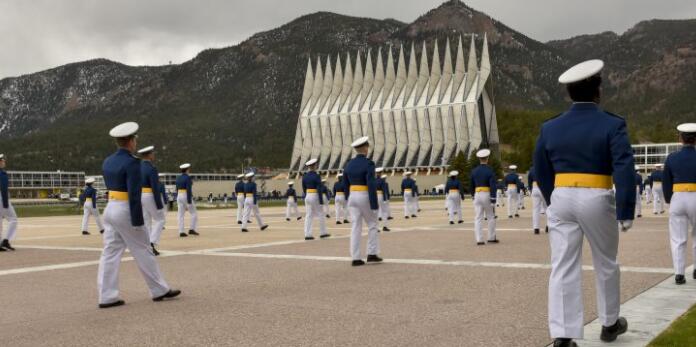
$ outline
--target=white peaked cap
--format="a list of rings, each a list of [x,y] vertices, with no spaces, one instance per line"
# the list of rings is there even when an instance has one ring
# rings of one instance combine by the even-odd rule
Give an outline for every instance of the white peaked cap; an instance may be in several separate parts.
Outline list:
[[[235,177],[239,179],[241,178],[244,178],[245,175],[244,174],[240,174]]]
[[[640,170],[640,167],[637,165],[635,165],[635,169],[636,171]]]
[[[387,178],[389,176],[385,174],[384,174],[380,177],[383,179]]]
[[[359,147],[369,142],[369,137],[365,136],[364,136],[355,140],[351,145],[354,148]]]
[[[323,182],[327,182],[327,180],[328,179],[324,178],[320,181]]]
[[[516,170],[517,168],[517,166],[515,165],[510,165],[509,168],[511,170]]]
[[[181,165],[178,167],[181,169],[187,169],[191,167],[191,164],[190,163],[186,163]]]
[[[404,172],[404,174],[405,176],[412,175],[412,172],[411,171],[408,171]]]
[[[379,167],[374,170],[376,171],[374,172],[379,173],[383,172],[384,168],[383,167]]]
[[[134,122],[127,122],[118,125],[110,130],[109,135],[115,138],[122,138],[130,136],[136,134],[139,128],[138,124]]]
[[[659,164],[655,164],[655,167],[661,167],[665,166],[661,163],[657,163]]]
[[[163,177],[166,175],[163,173],[159,173],[158,175],[159,177]]]
[[[318,161],[318,159],[314,158],[309,160],[305,163],[306,166],[310,166],[316,164]]]
[[[581,81],[588,78],[593,76],[600,72],[604,66],[604,61],[597,59],[584,61],[578,64],[565,71],[558,79],[559,83],[564,84],[569,84]]]
[[[289,181],[287,184],[290,186],[294,185],[294,182],[293,181]]]
[[[456,170],[454,170],[450,172],[449,175],[450,176],[458,176],[459,174],[460,173]]]
[[[248,178],[253,177],[255,175],[254,172],[250,172],[246,174],[245,173],[245,177]]]
[[[343,173],[338,173],[336,177],[342,177],[343,175]]]
[[[677,129],[678,131],[684,133],[696,133],[696,123],[684,123],[679,125],[678,124]]]
[[[478,151],[477,150],[476,156],[479,158],[485,158],[489,156],[490,156],[491,151],[488,149],[482,149]]]
[[[146,147],[141,149],[136,152],[139,154],[145,154],[154,151],[155,147],[153,146],[148,146]]]
[[[5,157],[4,154],[0,154],[0,160],[4,160]]]
[[[86,184],[91,184],[95,182],[95,179],[92,177],[88,178],[85,181]]]

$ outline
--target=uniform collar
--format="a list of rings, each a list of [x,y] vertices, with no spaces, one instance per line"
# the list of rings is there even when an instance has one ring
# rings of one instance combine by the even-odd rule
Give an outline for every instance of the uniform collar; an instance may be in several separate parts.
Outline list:
[[[124,154],[131,155],[131,152],[124,148],[119,148],[117,151],[118,154]]]
[[[363,158],[367,156],[364,154],[357,154],[356,157],[363,157]]]
[[[692,150],[690,151],[696,150],[696,147],[693,145],[682,145],[682,150]]]
[[[599,105],[593,102],[575,102],[571,105],[570,109],[571,111],[580,110],[595,110],[599,109]]]

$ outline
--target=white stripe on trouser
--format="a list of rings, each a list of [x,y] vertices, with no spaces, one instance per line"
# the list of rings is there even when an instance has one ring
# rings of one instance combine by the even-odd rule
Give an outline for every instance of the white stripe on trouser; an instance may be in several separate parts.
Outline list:
[[[379,241],[377,221],[377,210],[372,210],[370,205],[368,191],[357,191],[351,192],[348,201],[348,206],[352,219],[350,243],[350,252],[353,260],[361,259],[361,253],[360,249],[361,243],[363,220],[367,225],[368,230],[367,251],[368,255],[379,255]]]
[[[286,205],[286,219],[290,218],[292,212],[292,217],[295,218],[299,217],[299,213],[298,206],[296,200],[292,197],[288,197]]]
[[[238,193],[236,194],[237,208],[237,222],[242,221],[242,217],[244,208],[244,204],[245,198],[244,193]]]
[[[190,230],[197,230],[197,226],[198,218],[195,203],[188,204],[187,199],[187,193],[178,193],[177,197],[178,215],[178,223],[179,233],[184,233],[185,229],[184,220],[187,210],[191,215]]]
[[[322,198],[323,200],[322,208],[324,215],[329,215],[329,211],[330,209],[329,207],[330,201],[327,195],[325,193]]]
[[[161,209],[157,209],[153,193],[142,193],[141,202],[143,209],[143,215],[145,223],[145,227],[148,232],[150,238],[150,242],[154,244],[159,244],[162,231],[164,226],[166,214],[166,210],[164,207]]]
[[[118,283],[121,258],[126,248],[129,250],[148,286],[152,297],[162,296],[170,290],[162,275],[154,256],[150,251],[150,239],[144,227],[132,227],[130,209],[127,201],[119,201],[111,200],[107,205],[104,211],[104,218],[105,232],[103,236],[104,247],[101,256],[98,271],[98,277],[99,303],[110,303],[119,299],[119,287]]]
[[[335,219],[337,222],[340,221],[347,220],[347,202],[345,198],[345,195],[341,194],[337,194],[335,197]]]
[[[17,225],[17,216],[12,204],[8,200],[8,208],[3,208],[0,201],[0,239],[14,240],[16,235]],[[6,219],[8,222],[8,229],[7,233],[3,235],[3,219]]]
[[[488,220],[488,240],[496,240],[496,219],[494,218],[495,214],[493,205],[490,200],[490,192],[476,192],[474,197],[475,219],[474,226],[476,242],[484,242],[483,235],[482,226],[484,219],[484,213]]]
[[[305,199],[305,203],[306,215],[305,220],[304,231],[305,237],[312,237],[312,226],[314,218],[318,218],[320,227],[320,235],[327,235],[326,222],[322,212],[322,207],[319,203],[319,197],[317,193],[307,193]]]
[[[508,216],[513,216],[513,215],[518,213],[518,193],[517,188],[508,188],[506,193],[507,195],[507,208]]]
[[[405,192],[404,195],[404,216],[416,215],[417,209],[415,199],[413,193]]]
[[[104,230],[104,229],[99,212],[98,208],[94,208],[92,201],[85,201],[83,205],[82,231],[88,231],[88,225],[90,216],[94,216],[99,231]]]
[[[457,215],[458,220],[462,220],[461,196],[459,192],[455,192],[453,193],[448,193],[446,198],[447,202],[449,222],[453,222],[455,217],[453,216]]]
[[[653,184],[652,190],[653,200],[653,212],[656,213],[663,212],[664,210],[664,196],[661,184]]]
[[[244,204],[244,210],[242,220],[242,229],[246,229],[249,219],[250,221],[252,211],[259,227],[265,226],[264,225],[261,217],[259,208],[257,204],[254,204],[254,197],[246,197]]]
[[[641,215],[642,215],[642,196],[640,192],[640,188],[638,185],[636,188],[636,199],[635,214],[636,216]]]
[[[582,255],[583,235],[587,238],[591,249],[595,274],[598,320],[605,326],[613,325],[619,317],[620,293],[620,271],[617,256],[619,235],[614,196],[612,190],[583,188],[566,188],[560,187],[553,191],[550,205],[547,211],[551,252],[551,272],[549,284],[549,329],[552,338],[582,338],[584,325],[583,312],[583,294],[581,282],[582,268]]]
[[[390,214],[390,210],[389,203],[388,201],[384,200],[384,195],[382,194],[377,194],[378,206],[379,206],[378,213],[378,217],[382,219],[382,223],[383,227],[388,227],[388,218]]]
[[[542,193],[538,187],[533,187],[531,192],[532,204],[532,219],[533,229],[540,229],[540,217],[544,210],[544,199]]]
[[[670,239],[673,262],[675,274],[684,275],[685,270],[687,242],[689,229],[691,227],[692,235],[693,257],[696,265],[696,192],[675,192],[671,198],[669,222]]]

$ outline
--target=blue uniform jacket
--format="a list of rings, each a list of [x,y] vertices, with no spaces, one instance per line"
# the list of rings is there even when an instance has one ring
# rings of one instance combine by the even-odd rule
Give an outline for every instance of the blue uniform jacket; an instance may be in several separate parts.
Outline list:
[[[238,194],[244,194],[244,187],[245,183],[243,180],[239,180],[235,185],[234,189],[235,195],[235,196]]]
[[[666,203],[670,203],[673,193],[673,184],[680,183],[692,183],[696,184],[696,151],[694,146],[684,146],[680,151],[670,154],[667,158],[665,164],[663,178],[663,191]]]
[[[9,194],[8,190],[9,180],[7,173],[3,170],[0,169],[0,193],[2,201],[2,207],[5,208],[9,208]]]
[[[462,200],[464,197],[464,193],[460,182],[459,179],[450,177],[447,181],[445,187],[445,193],[448,194],[451,189],[456,189],[459,191],[460,197]]]
[[[367,186],[370,206],[371,210],[378,210],[378,206],[376,181],[375,176],[375,163],[362,154],[358,154],[355,158],[351,159],[346,165],[343,173],[345,182],[347,197],[350,193],[350,185],[363,185]]]
[[[663,180],[663,171],[661,170],[656,170],[652,172],[648,178],[649,184],[651,188],[653,187],[653,183],[656,182],[662,182]]]
[[[337,192],[341,192],[345,194],[345,185],[343,181],[343,179],[340,179],[336,181],[333,186],[333,196],[335,197]]]
[[[633,220],[636,201],[633,153],[626,129],[626,123],[623,118],[601,110],[596,103],[574,103],[568,111],[543,123],[534,154],[534,164],[538,185],[549,207],[555,183],[555,174],[560,173],[581,173],[613,176],[613,181],[616,188],[617,220]]]
[[[326,196],[326,198],[330,200],[332,195],[327,186],[323,183],[321,184],[320,193]]]
[[[250,182],[246,182],[244,185],[244,194],[253,194],[253,202],[256,206],[257,202],[257,186],[255,182],[251,181]]]
[[[528,176],[528,186],[531,190],[533,186],[533,182],[537,181],[536,180],[534,172],[534,167],[532,166],[529,171]]]
[[[293,197],[293,200],[296,201],[297,201],[297,197],[296,192],[294,188],[291,187],[287,189],[285,196],[286,198]]]
[[[166,191],[166,188],[164,183],[160,183],[158,191],[161,197],[164,204],[166,204],[168,203],[168,199]]]
[[[144,225],[143,212],[141,202],[142,185],[141,168],[140,160],[132,155],[128,150],[121,148],[104,160],[102,168],[105,185],[109,191],[127,192],[131,221],[131,225],[136,227]]]
[[[80,198],[80,200],[85,201],[89,197],[92,201],[92,207],[94,208],[98,207],[96,202],[97,198],[97,191],[91,185],[87,185],[84,190]]]
[[[386,179],[383,179],[382,182],[382,187],[384,199],[385,201],[389,201],[390,199],[390,190],[389,185]]]
[[[644,190],[644,186],[642,177],[640,174],[636,173],[635,174],[635,185],[639,187],[639,193],[642,194]]]
[[[188,174],[184,173],[177,177],[175,184],[176,184],[177,193],[180,190],[186,190],[187,194],[187,202],[188,204],[192,204],[192,196],[193,198],[192,189],[192,180]]]
[[[162,209],[164,206],[160,194],[157,194],[160,185],[159,180],[159,174],[157,169],[151,162],[147,160],[143,160],[141,163],[141,170],[143,182],[143,188],[151,188],[153,191],[153,195],[157,209]]]
[[[308,171],[303,177],[302,181],[302,185],[304,196],[306,199],[308,189],[316,189],[318,193],[320,188],[322,184],[320,176],[314,171]],[[319,194],[318,194],[319,198],[319,203],[323,205],[323,194]]]
[[[517,173],[508,173],[504,178],[504,183],[506,186],[509,185],[515,185],[518,189],[519,191],[521,182]]]
[[[401,186],[402,196],[403,194],[405,189],[410,189],[413,191],[414,197],[417,191],[417,188],[414,180],[408,177],[402,180]]]
[[[474,196],[477,187],[488,187],[490,191],[490,197],[491,201],[495,202],[497,197],[497,179],[495,173],[491,167],[485,164],[481,164],[474,168],[471,173],[470,185],[471,195]]]

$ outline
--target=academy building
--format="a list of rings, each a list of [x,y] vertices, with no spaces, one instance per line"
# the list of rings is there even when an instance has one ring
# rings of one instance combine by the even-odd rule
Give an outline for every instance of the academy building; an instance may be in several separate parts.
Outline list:
[[[444,53],[438,48],[438,41],[430,42],[431,50],[423,41],[420,55],[416,55],[416,45],[412,42],[407,60],[403,45],[398,50],[396,59],[393,54],[395,50],[390,47],[367,52],[366,57],[359,51],[352,59],[350,52],[344,56],[317,58],[315,64],[308,62],[290,167],[290,173],[296,173],[305,170],[303,163],[312,158],[319,158],[319,171],[330,173],[340,171],[352,156],[351,142],[361,136],[369,136],[371,143],[370,156],[376,164],[394,172],[403,170],[428,171],[445,168],[452,157],[461,151],[468,155],[475,149],[484,147],[497,149],[499,142],[491,79],[491,66],[487,40],[484,35],[478,60],[474,38],[472,34],[466,61],[461,36],[454,52],[450,46],[450,40],[446,39]]]

